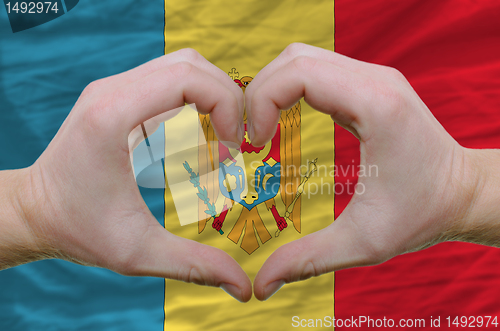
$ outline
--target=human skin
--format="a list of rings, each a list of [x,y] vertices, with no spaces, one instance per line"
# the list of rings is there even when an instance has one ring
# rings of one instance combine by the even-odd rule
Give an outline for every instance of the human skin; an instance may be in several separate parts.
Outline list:
[[[500,228],[498,203],[500,176],[496,166],[500,161],[499,150],[472,150],[460,146],[438,122],[401,73],[392,68],[358,61],[326,50],[302,44],[292,44],[261,71],[247,88],[245,94],[251,140],[254,145],[262,145],[273,136],[278,122],[280,109],[287,109],[302,97],[315,109],[330,116],[337,123],[355,135],[360,141],[360,164],[366,168],[370,165],[377,165],[379,175],[359,177],[359,183],[365,186],[362,194],[355,193],[342,214],[330,225],[322,230],[280,247],[265,262],[254,281],[254,294],[260,300],[266,300],[283,285],[333,271],[352,267],[379,264],[397,255],[422,249],[440,242],[456,240],[500,247]]]
[[[252,294],[251,281],[236,261],[223,251],[176,236],[164,229],[152,215],[141,196],[133,174],[129,151],[129,134],[135,127],[155,116],[188,103],[195,103],[201,113],[210,114],[214,128],[219,138],[229,144],[241,144],[244,132],[237,124],[242,123],[243,109],[243,94],[240,88],[224,73],[193,50],[185,49],[156,59],[129,71],[91,83],[83,92],[58,132],[47,148],[33,165],[24,169],[0,172],[0,269],[45,258],[59,258],[86,265],[104,267],[125,275],[163,277],[222,288],[240,301],[248,301]]]
[[[265,300],[285,284],[340,269],[381,263],[399,254],[424,248],[445,240],[461,240],[499,247],[500,226],[498,220],[499,175],[494,166],[500,163],[500,153],[495,150],[472,150],[461,147],[443,128],[400,73],[395,69],[362,62],[322,49],[300,44],[293,44],[259,73],[247,88],[245,94],[250,139],[255,146],[264,145],[274,135],[278,122],[280,109],[288,109],[302,97],[314,108],[324,113],[360,139],[361,165],[377,165],[379,176],[359,178],[365,189],[363,194],[355,194],[345,210],[333,224],[320,231],[280,247],[265,262],[254,281],[254,293],[258,300]],[[188,103],[195,103],[200,113],[209,114],[218,138],[227,144],[239,146],[243,138],[243,95],[239,87],[226,75],[193,50],[182,50],[159,58],[127,72],[92,83],[86,88],[49,146],[30,168],[0,172],[0,269],[46,258],[60,258],[86,265],[105,267],[125,275],[162,277],[220,287],[240,301],[249,301],[253,292],[251,282],[239,265],[224,251],[175,236],[160,226],[145,204],[135,182],[131,164],[128,136],[134,128],[153,117]]]

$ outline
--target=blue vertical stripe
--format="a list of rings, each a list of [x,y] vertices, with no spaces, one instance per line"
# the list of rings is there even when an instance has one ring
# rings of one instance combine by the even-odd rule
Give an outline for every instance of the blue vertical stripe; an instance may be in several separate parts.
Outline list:
[[[163,54],[163,35],[164,19],[161,0],[142,2],[130,0],[113,0],[107,1],[87,0],[80,3],[66,14],[45,24],[13,34],[5,10],[0,11],[0,170],[30,166],[44,150],[59,128],[83,89],[91,81],[127,70]],[[0,271],[0,330],[16,331],[43,330],[163,330],[163,316],[164,284],[163,279],[125,277],[104,269],[85,267],[59,260],[46,260]],[[159,222],[163,224],[163,190],[141,189],[141,194]]]

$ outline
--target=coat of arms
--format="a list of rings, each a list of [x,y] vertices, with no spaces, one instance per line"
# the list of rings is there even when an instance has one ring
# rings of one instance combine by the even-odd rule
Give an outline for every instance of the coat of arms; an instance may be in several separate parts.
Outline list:
[[[200,143],[198,158],[198,169],[200,173],[209,174],[201,179],[191,168],[187,162],[183,165],[190,175],[191,183],[198,188],[199,208],[198,232],[206,231],[207,223],[211,223],[212,228],[236,244],[240,243],[240,247],[249,254],[253,252],[272,238],[271,232],[276,237],[291,224],[297,232],[301,233],[301,196],[305,183],[316,169],[316,160],[309,163],[305,172],[301,175],[301,140],[300,136],[301,124],[301,106],[299,101],[291,108],[281,113],[276,134],[269,143],[262,147],[254,147],[249,140],[246,131],[244,141],[238,150],[231,150],[218,142],[210,122],[208,115],[199,115],[204,135],[199,137]],[[234,67],[228,75],[245,91],[246,86],[253,80],[249,75],[241,77]],[[216,203],[223,206],[218,212],[215,207]]]

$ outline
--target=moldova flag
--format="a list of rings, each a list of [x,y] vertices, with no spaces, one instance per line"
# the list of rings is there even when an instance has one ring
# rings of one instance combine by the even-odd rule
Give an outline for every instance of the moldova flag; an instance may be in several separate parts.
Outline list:
[[[115,0],[103,2],[81,1],[65,15],[27,30],[13,33],[5,10],[0,13],[0,170],[30,166],[50,142],[86,85],[97,79],[122,72],[154,58],[187,46],[195,49],[229,75],[244,90],[256,74],[291,42],[304,42],[368,62],[391,66],[401,71],[446,130],[463,146],[474,148],[500,148],[500,2],[496,0],[405,0],[231,1]],[[308,330],[333,329],[324,322],[326,316],[345,321],[358,320],[352,329],[374,329],[366,323],[359,327],[359,318],[403,320],[409,329],[443,329],[470,326],[479,326],[479,316],[500,319],[500,250],[466,243],[443,243],[419,252],[402,255],[377,266],[344,270],[287,286],[266,302],[238,303],[220,290],[163,279],[126,277],[98,268],[85,267],[58,260],[42,261],[0,271],[0,330],[300,330],[295,321],[305,319]],[[277,133],[268,145],[257,149],[247,141],[237,150],[226,149],[215,136],[208,117],[192,113],[180,122],[167,121],[160,129],[164,146],[166,190],[140,188],[143,197],[160,223],[173,233],[224,249],[240,263],[252,279],[268,255],[285,243],[329,225],[348,203],[351,191],[338,189],[356,183],[356,172],[331,169],[354,169],[359,162],[359,144],[356,138],[302,101],[282,113]],[[174,142],[191,128],[197,132],[191,137],[196,149],[187,155]],[[192,206],[182,216],[175,203],[179,196],[189,198]],[[191,181],[196,176],[203,195]],[[173,187],[187,182],[180,192]]]

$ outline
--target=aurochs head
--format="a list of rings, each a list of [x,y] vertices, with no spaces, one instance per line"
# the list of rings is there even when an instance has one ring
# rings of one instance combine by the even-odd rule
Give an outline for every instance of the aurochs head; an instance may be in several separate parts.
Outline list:
[[[276,196],[280,188],[280,184],[281,168],[279,160],[279,126],[274,139],[263,147],[257,148],[250,144],[247,135],[239,150],[242,157],[238,157],[221,153],[221,160],[219,170],[219,186],[223,195],[244,206],[249,210],[261,203],[266,201]],[[226,149],[231,154],[236,154],[231,152]]]

